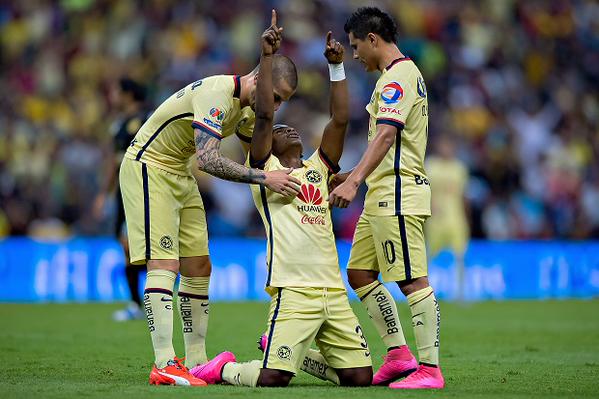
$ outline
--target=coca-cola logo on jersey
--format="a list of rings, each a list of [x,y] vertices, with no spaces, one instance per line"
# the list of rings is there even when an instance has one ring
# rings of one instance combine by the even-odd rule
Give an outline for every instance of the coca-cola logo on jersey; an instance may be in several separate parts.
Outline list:
[[[326,225],[325,220],[323,216],[322,215],[312,216],[311,216],[304,214],[301,219],[301,223],[303,224],[322,225]]]
[[[325,206],[322,206],[323,200],[322,194],[319,188],[309,183],[307,184],[302,184],[300,192],[297,197],[300,201],[306,203],[297,206],[298,211],[304,214],[300,220],[302,224],[325,225],[326,221],[324,217],[329,209]]]

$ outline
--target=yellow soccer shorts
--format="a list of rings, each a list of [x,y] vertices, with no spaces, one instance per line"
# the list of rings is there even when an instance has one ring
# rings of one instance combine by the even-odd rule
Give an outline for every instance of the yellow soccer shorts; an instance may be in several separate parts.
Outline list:
[[[119,178],[125,212],[129,244],[131,264],[142,264],[151,259],[178,259],[182,257],[188,257],[208,255],[208,243],[207,226],[204,207],[195,179],[191,176],[178,175],[125,157],[121,165]]]
[[[263,358],[263,368],[283,370],[295,373],[299,370],[309,348],[314,340],[330,367],[337,369],[372,366],[369,349],[358,321],[349,304],[346,291],[341,289],[278,287],[271,300],[267,333],[268,339]]]
[[[466,250],[469,239],[469,229],[468,224],[465,219],[445,220],[437,220],[433,218],[426,223],[425,234],[430,255],[434,256],[444,249],[450,249],[457,256],[462,257]]]
[[[384,282],[411,280],[420,277],[427,276],[428,270],[425,241],[423,228],[426,220],[425,216],[406,215],[392,216],[370,216],[363,213],[357,223],[347,268],[355,270],[367,270],[376,271],[380,273]]]

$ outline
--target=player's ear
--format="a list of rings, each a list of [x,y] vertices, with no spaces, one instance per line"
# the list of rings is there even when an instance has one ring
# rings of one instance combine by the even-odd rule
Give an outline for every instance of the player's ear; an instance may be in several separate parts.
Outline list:
[[[372,47],[376,47],[378,44],[378,38],[376,34],[372,33],[368,33],[367,38],[368,41]]]

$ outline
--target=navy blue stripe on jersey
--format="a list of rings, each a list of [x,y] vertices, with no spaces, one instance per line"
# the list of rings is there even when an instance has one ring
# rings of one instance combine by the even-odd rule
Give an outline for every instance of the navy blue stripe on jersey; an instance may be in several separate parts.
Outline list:
[[[240,140],[246,143],[250,144],[252,140],[251,137],[248,137],[239,133],[236,133],[236,134]]]
[[[197,121],[193,121],[191,125],[193,128],[198,129],[205,133],[206,133],[211,136],[220,140],[224,137],[216,131],[203,124],[202,123]]]
[[[150,216],[149,189],[147,166],[145,163],[142,163],[142,181],[143,187],[144,209],[144,221],[145,243],[145,253],[146,261],[151,259],[151,253]]]
[[[396,127],[398,130],[402,130],[405,126],[403,122],[394,119],[386,118],[380,118],[376,120],[376,125],[384,124]]]
[[[178,291],[178,296],[181,297],[187,297],[195,299],[203,300],[207,300],[209,299],[208,295],[201,295],[189,293]]]
[[[174,293],[170,290],[165,289],[161,288],[146,288],[144,291],[145,294],[154,293],[156,293],[168,295],[172,296],[173,294]]]
[[[407,237],[405,223],[405,219],[403,215],[399,215],[398,218],[400,233],[402,248],[403,259],[405,271],[405,280],[411,280],[411,265]]]
[[[402,57],[394,60],[384,69],[387,70],[388,70],[398,63],[402,61],[407,61],[411,59],[408,57]]]
[[[267,264],[268,268],[268,272],[266,284],[267,288],[270,284],[272,275],[274,246],[273,231],[273,227],[270,212],[268,206],[265,186],[261,185],[260,188],[261,199],[264,212],[268,225],[268,242],[270,250],[268,256],[268,260]]]
[[[324,152],[320,147],[318,151],[321,159],[325,164],[329,170],[332,174],[338,173],[341,169],[337,163],[332,162],[328,156]]]
[[[394,162],[395,184],[395,214],[400,216],[401,212],[401,180],[400,169],[401,147],[401,130],[398,129],[396,133],[395,146]]]
[[[267,368],[268,363],[268,359],[272,341],[272,338],[274,334],[274,330],[277,316],[278,316],[281,300],[282,288],[278,288],[276,303],[272,318],[268,336],[267,343],[264,353],[263,368]]]
[[[136,160],[139,161],[147,148],[156,138],[160,134],[162,130],[166,127],[172,122],[176,120],[191,116],[193,116],[193,113],[184,113],[182,114],[176,115],[164,122],[143,146],[136,156]]]
[[[234,77],[234,81],[235,85],[233,96],[235,98],[240,98],[241,85],[240,82],[240,77],[239,75],[235,75]]]
[[[262,160],[257,160],[259,161],[254,160],[250,153],[250,165],[252,168],[256,168],[263,169],[263,168],[270,157],[271,155],[270,151],[269,154]]]

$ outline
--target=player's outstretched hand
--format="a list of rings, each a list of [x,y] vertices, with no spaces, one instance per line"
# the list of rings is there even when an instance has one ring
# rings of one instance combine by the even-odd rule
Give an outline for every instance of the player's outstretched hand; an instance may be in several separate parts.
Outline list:
[[[329,206],[335,206],[341,208],[346,208],[349,204],[355,197],[357,193],[358,186],[354,184],[350,181],[345,181],[335,188],[329,195]]]
[[[269,188],[269,189],[285,196],[290,196],[294,197],[299,194],[301,183],[298,179],[290,175],[294,168],[288,168],[290,169],[265,172],[265,178],[264,185]]]
[[[283,27],[277,27],[277,19],[276,12],[273,8],[271,16],[271,26],[265,30],[261,37],[262,55],[271,55],[275,53],[279,48],[281,44],[282,39],[282,35]]]
[[[332,32],[330,30],[326,36],[326,41],[324,54],[329,64],[338,64],[343,62],[344,50],[344,46],[339,42],[335,40],[332,36]]]

